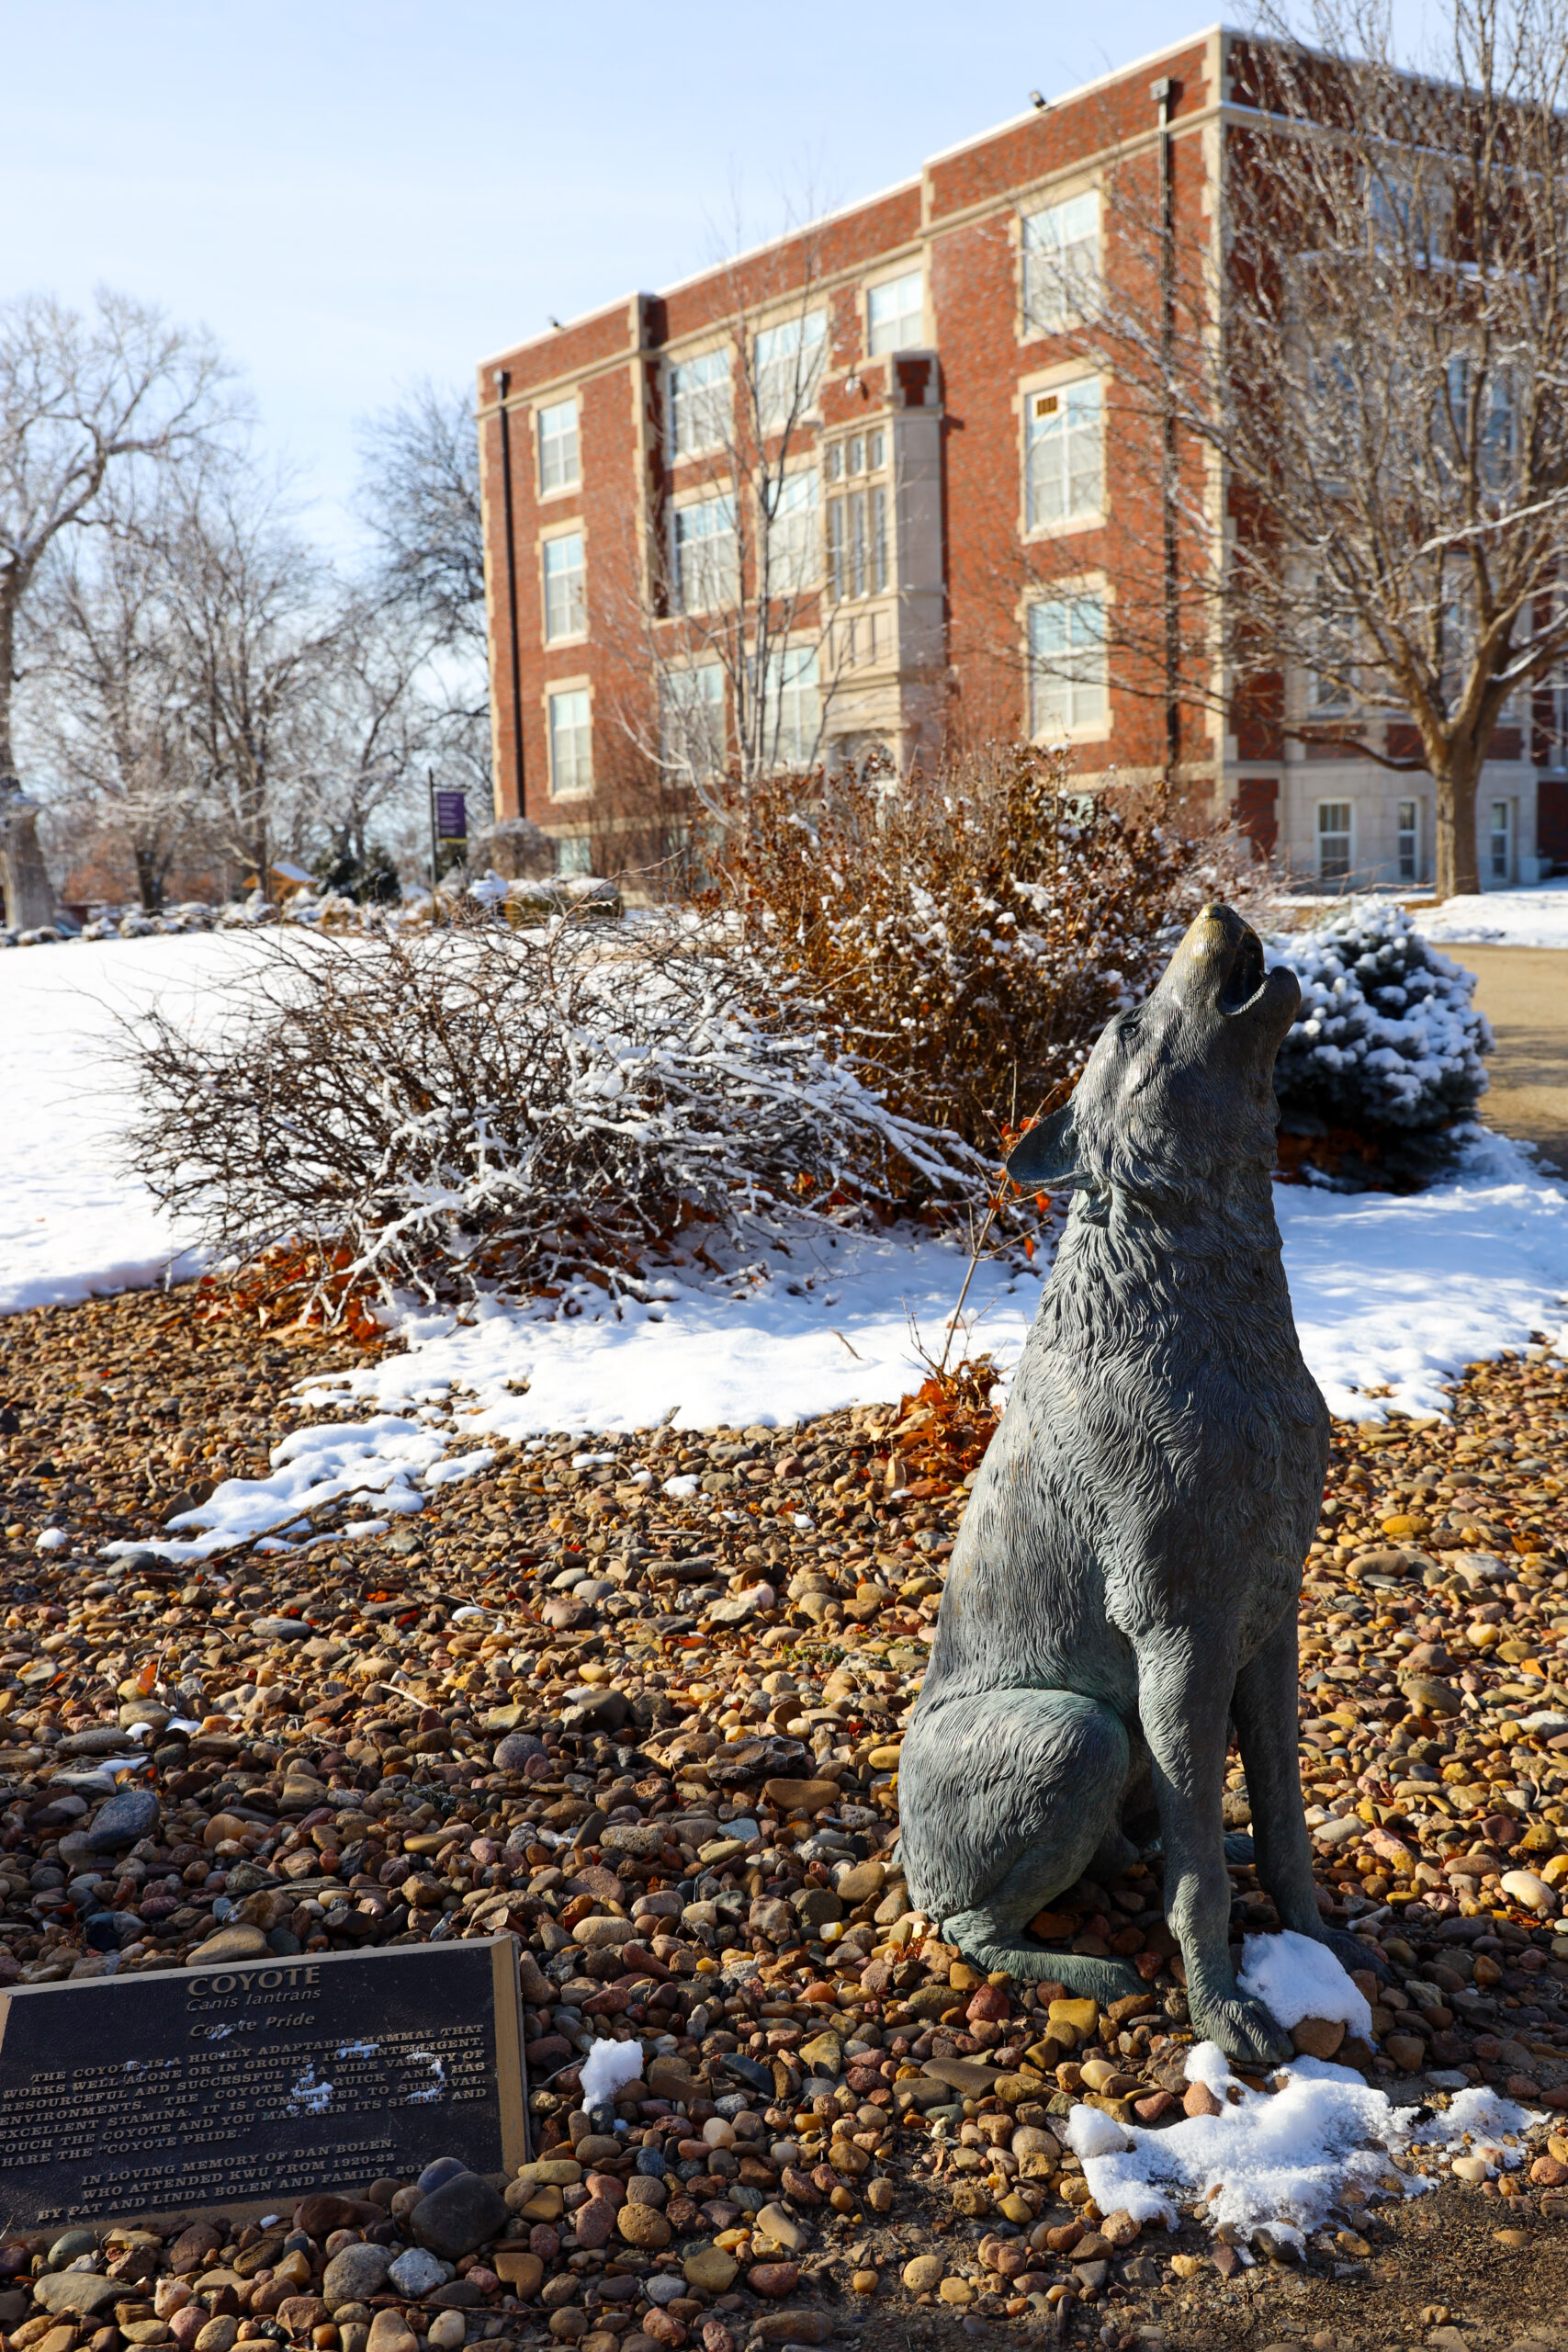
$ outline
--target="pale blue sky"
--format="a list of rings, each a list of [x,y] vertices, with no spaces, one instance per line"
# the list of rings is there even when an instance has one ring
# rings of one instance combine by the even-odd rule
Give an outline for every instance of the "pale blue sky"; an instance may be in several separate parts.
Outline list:
[[[1210,14],[1136,0],[1047,12],[1004,0],[796,0],[780,8],[620,0],[262,0],[255,6],[0,0],[9,105],[0,155],[1,292],[43,288],[80,301],[100,279],[212,327],[251,379],[266,441],[302,468],[322,536],[345,539],[356,418],[421,375],[465,381],[486,353],[637,287],[657,288],[712,261],[739,199],[748,228],[767,232],[807,189],[819,207],[851,200],[913,173],[923,157],[1021,111],[1032,86],[1055,95],[1202,27]]]

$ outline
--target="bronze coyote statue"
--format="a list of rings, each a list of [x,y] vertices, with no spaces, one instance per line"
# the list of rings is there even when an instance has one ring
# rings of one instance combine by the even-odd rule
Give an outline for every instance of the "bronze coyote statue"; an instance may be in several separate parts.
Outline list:
[[[1328,1449],[1328,1412],[1297,1344],[1269,1186],[1275,1158],[1274,1057],[1301,1002],[1292,972],[1267,969],[1258,938],[1230,908],[1213,904],[1196,919],[1154,991],[1104,1031],[1068,1106],[1025,1135],[1008,1164],[1022,1185],[1074,1193],[1064,1238],[952,1557],[931,1660],[900,1761],[901,1845],[912,1896],[976,1963],[1025,1979],[1056,1978],[1105,2001],[1143,1985],[1124,1962],[1049,1951],[1027,1934],[1028,1920],[1084,1873],[1113,1874],[1157,1833],[1164,1846],[1166,1913],[1183,1951],[1193,2029],[1245,2064],[1283,2060],[1292,2045],[1270,2015],[1237,1989],[1228,1951],[1230,1900],[1221,1800],[1233,1726],[1247,1771],[1258,1871],[1284,1925],[1367,1965],[1365,1948],[1322,1927],[1297,1767],[1297,1609],[1303,1563],[1319,1515]]]

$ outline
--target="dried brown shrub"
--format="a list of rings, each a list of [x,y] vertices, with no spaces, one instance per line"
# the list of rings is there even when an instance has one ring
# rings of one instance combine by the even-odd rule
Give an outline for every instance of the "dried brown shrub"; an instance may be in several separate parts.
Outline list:
[[[994,1151],[998,1135],[1066,1099],[1104,1023],[1147,991],[1179,933],[1206,899],[1254,892],[1247,842],[1156,793],[1115,786],[1089,796],[1075,788],[1064,755],[1021,744],[964,756],[931,778],[899,779],[881,763],[754,785],[730,807],[721,879],[747,932],[781,957],[821,1004],[835,1043],[866,1069],[897,1109]]]

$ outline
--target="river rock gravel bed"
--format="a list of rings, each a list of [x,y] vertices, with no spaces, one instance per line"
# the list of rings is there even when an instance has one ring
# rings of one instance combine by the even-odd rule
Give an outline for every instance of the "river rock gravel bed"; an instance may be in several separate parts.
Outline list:
[[[459,2343],[581,2344],[591,2352],[836,2341],[881,2347],[977,2335],[1120,2345],[1545,2346],[1568,2299],[1568,1384],[1556,1359],[1472,1366],[1444,1424],[1337,1425],[1328,1494],[1302,1602],[1303,1770],[1325,1914],[1379,1945],[1394,1982],[1367,1976],[1372,2041],[1307,2021],[1297,2038],[1404,2099],[1440,2109],[1470,2085],[1493,2086],[1540,2117],[1511,2170],[1471,2152],[1420,2196],[1398,2166],[1307,2240],[1228,2245],[1189,2211],[1176,2233],[1097,2210],[1066,2134],[1075,2105],[1158,2128],[1188,2105],[1186,2004],[1152,1853],[1108,1886],[1079,1883],[1038,1927],[1062,1948],[1125,1955],[1147,1987],[1110,2011],[976,1974],[912,1909],[896,1866],[897,1747],[924,1662],[969,1464],[925,1405],[836,1414],[791,1429],[568,1433],[511,1447],[379,1534],[347,1537],[331,1510],[299,1549],[243,1548],[194,1565],[101,1547],[147,1538],[217,1478],[262,1475],[272,1445],[307,1417],[291,1392],[360,1354],[211,1317],[211,1295],[183,1290],[24,1313],[0,1323],[0,1986],[240,1957],[511,1932],[521,1939],[535,2163],[436,2288],[410,2245],[415,2183],[344,2181],[273,2232],[214,2224],[199,2248],[100,2233],[90,2245],[23,2236],[0,2250],[0,2324],[7,2352],[120,2352],[127,2343],[218,2352],[259,2335],[345,2352],[455,2352]],[[599,2041],[640,2045],[641,2072],[585,2108],[580,2069]],[[1235,1939],[1278,1924],[1249,1867],[1232,1868]],[[62,2279],[81,2262],[128,2288],[73,2308]],[[380,2282],[349,2297],[322,2275],[355,2245]],[[1248,1820],[1239,1768],[1226,1795],[1233,1827]]]

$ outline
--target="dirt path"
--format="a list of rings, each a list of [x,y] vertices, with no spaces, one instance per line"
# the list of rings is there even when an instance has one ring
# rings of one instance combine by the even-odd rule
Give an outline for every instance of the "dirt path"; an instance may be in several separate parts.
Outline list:
[[[1497,1049],[1489,1065],[1491,1086],[1480,1114],[1488,1125],[1537,1145],[1557,1172],[1568,1175],[1568,952],[1552,949],[1445,943],[1445,950],[1478,976],[1477,1000],[1497,1035]]]

